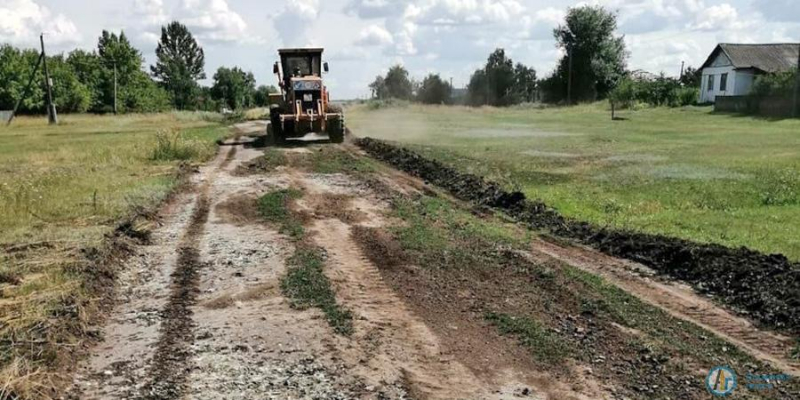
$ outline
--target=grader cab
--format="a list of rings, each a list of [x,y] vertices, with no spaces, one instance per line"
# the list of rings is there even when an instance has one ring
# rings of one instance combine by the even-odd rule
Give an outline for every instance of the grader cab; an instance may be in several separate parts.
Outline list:
[[[275,144],[282,144],[289,138],[300,138],[310,133],[325,135],[334,143],[340,143],[344,141],[345,127],[344,114],[339,106],[330,103],[330,97],[322,78],[323,72],[328,72],[328,64],[322,62],[323,48],[303,48],[301,49],[279,49],[280,61],[275,63],[273,72],[278,76],[280,91],[280,98],[275,98],[270,110],[271,135]]]

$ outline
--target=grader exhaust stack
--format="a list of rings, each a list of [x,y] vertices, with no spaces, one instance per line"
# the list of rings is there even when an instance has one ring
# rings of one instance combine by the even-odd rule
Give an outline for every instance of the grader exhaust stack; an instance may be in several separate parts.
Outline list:
[[[343,143],[345,131],[345,122],[341,107],[331,104],[329,94],[322,78],[323,72],[328,72],[328,63],[322,63],[323,48],[302,48],[300,49],[279,49],[280,63],[275,63],[273,72],[277,75],[281,93],[274,98],[270,111],[271,137],[276,144],[282,144],[289,138],[300,138],[310,133],[326,134],[333,143]]]

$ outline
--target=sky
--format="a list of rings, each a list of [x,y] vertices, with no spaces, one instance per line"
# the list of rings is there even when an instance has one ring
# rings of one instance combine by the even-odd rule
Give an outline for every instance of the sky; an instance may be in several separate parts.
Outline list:
[[[551,31],[561,23],[568,8],[587,4],[604,6],[618,14],[618,35],[624,35],[629,54],[629,69],[679,76],[682,61],[694,66],[702,64],[718,42],[748,43],[800,42],[800,0],[599,0],[577,1],[549,0],[122,0],[0,0],[0,42],[22,47],[37,47],[39,33],[44,31],[49,53],[67,52],[75,48],[94,49],[102,30],[123,31],[144,56],[147,65],[152,64],[161,26],[175,19],[188,26],[205,50],[207,79],[201,83],[209,85],[214,72],[220,66],[238,66],[254,73],[259,84],[276,84],[271,65],[276,61],[278,47],[322,46],[332,71],[325,78],[334,98],[347,99],[369,96],[368,84],[394,64],[403,64],[417,80],[430,73],[438,73],[458,87],[464,86],[475,69],[479,68],[494,49],[501,46],[513,60],[534,67],[541,78],[552,71],[560,55]]]

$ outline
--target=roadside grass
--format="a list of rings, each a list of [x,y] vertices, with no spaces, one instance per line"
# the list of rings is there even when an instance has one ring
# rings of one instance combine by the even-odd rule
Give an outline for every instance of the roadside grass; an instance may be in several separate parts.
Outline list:
[[[324,273],[324,254],[322,249],[315,247],[300,246],[288,261],[289,269],[286,275],[281,279],[281,287],[285,296],[291,300],[291,305],[298,309],[306,309],[312,307],[320,308],[330,325],[336,333],[348,336],[352,334],[353,330],[352,313],[338,304],[329,280]]]
[[[214,113],[169,113],[164,114],[111,116],[63,115],[59,126],[48,126],[45,118],[19,117],[10,127],[0,126],[0,276],[6,277],[0,281],[0,393],[9,391],[28,398],[48,398],[59,381],[58,368],[70,362],[73,351],[86,337],[89,321],[96,317],[99,295],[96,291],[98,269],[96,265],[108,251],[106,239],[121,220],[150,210],[164,199],[179,182],[178,164],[188,162],[203,162],[216,152],[215,140],[227,131]],[[159,132],[175,132],[170,152],[159,152]]]
[[[348,110],[348,122],[355,134],[400,142],[423,154],[468,172],[484,176],[509,188],[522,190],[530,199],[539,199],[556,208],[564,215],[600,225],[666,235],[736,247],[746,246],[769,253],[781,253],[794,260],[800,260],[800,135],[800,120],[773,120],[716,114],[706,107],[662,108],[625,112],[626,121],[611,121],[606,102],[565,108],[555,107],[541,109],[520,107],[507,109],[428,106],[383,107],[375,109],[359,105]]]
[[[501,334],[508,335],[512,335],[518,338],[520,344],[530,349],[532,355],[539,361],[544,363],[557,364],[562,363],[569,354],[570,349],[565,345],[563,340],[547,328],[543,327],[540,323],[533,319],[525,317],[517,318],[506,314],[491,312],[485,313],[485,319],[497,328]]]
[[[313,148],[311,156],[306,159],[307,167],[311,172],[323,174],[343,173],[360,174],[374,172],[376,167],[373,160],[365,157],[356,157],[349,153],[338,149],[332,149],[327,145],[323,145],[323,147]]]
[[[527,250],[531,232],[494,215],[477,215],[465,205],[442,198],[421,195],[412,197],[399,196],[393,201],[391,215],[396,222],[386,228],[403,252],[403,259],[421,268],[382,268],[383,273],[394,274],[387,282],[408,281],[412,291],[409,300],[422,302],[421,307],[437,309],[439,314],[462,313],[465,307],[479,313],[481,321],[496,328],[498,333],[515,339],[528,350],[536,364],[555,373],[568,373],[565,366],[576,362],[591,367],[599,378],[625,390],[627,396],[640,397],[660,393],[671,398],[691,398],[706,394],[701,382],[708,369],[716,365],[728,365],[740,373],[779,373],[717,336],[693,324],[677,319],[666,312],[642,301],[598,276],[556,261],[539,262],[522,256]],[[800,388],[800,382],[790,382],[781,386],[788,394]],[[375,246],[364,238],[379,235],[363,233],[359,242],[362,247]],[[769,393],[748,392],[749,396],[757,398],[773,396]],[[470,295],[467,303],[457,304],[466,292]],[[410,274],[407,278],[397,278],[403,274]]]
[[[279,232],[297,240],[301,239],[304,235],[305,231],[301,220],[290,211],[289,207],[292,200],[302,197],[303,192],[295,189],[283,189],[270,192],[259,198],[258,203],[258,210],[264,219],[279,226]]]

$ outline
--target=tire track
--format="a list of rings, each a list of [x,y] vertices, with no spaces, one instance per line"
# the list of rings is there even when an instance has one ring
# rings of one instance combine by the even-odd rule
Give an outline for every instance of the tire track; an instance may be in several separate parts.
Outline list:
[[[235,154],[236,146],[228,150],[225,159],[210,174],[201,187],[191,220],[177,249],[178,258],[176,267],[172,275],[171,293],[167,304],[161,313],[163,319],[160,336],[148,374],[149,379],[140,391],[139,399],[148,400],[165,400],[182,398],[188,386],[187,381],[191,371],[190,361],[192,357],[191,345],[194,341],[194,323],[192,307],[196,304],[199,292],[200,270],[206,266],[200,255],[200,239],[205,230],[205,226],[208,221],[210,206],[210,186],[214,179],[216,171],[224,167]]]

